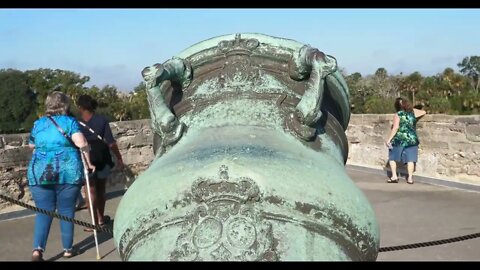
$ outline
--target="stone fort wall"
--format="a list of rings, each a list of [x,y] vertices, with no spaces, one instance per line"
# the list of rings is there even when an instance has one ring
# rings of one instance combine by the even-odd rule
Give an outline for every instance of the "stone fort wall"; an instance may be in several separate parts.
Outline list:
[[[416,170],[418,175],[476,184],[480,184],[480,115],[467,116],[427,115],[418,123],[417,127],[421,143],[419,149],[419,160]],[[139,173],[146,169],[154,158],[152,149],[153,135],[149,120],[114,122],[110,124],[126,166],[124,172],[113,172],[108,181],[107,190],[121,189],[127,187]],[[387,150],[383,142],[389,131],[392,123],[393,115],[362,114],[364,115],[352,115],[347,132],[349,144],[349,156],[346,164],[350,164],[385,169],[387,162]],[[27,147],[29,133],[17,134],[0,135],[0,189],[6,192],[15,198],[30,203],[31,198],[26,179],[26,170],[32,151]],[[8,203],[0,201],[0,209],[7,207]]]

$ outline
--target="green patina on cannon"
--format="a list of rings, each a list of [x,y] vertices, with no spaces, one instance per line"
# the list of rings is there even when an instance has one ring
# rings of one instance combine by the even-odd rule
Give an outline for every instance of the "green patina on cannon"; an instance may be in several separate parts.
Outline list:
[[[147,170],[139,176],[123,197],[117,210],[114,226],[115,244],[123,260],[255,261],[286,260],[376,260],[379,246],[379,231],[373,210],[365,197],[346,174],[344,166],[348,155],[348,144],[345,133],[350,115],[348,87],[338,70],[336,59],[312,47],[290,40],[259,34],[243,34],[219,36],[196,44],[164,63],[147,67],[141,72],[146,82],[153,129],[155,159]]]

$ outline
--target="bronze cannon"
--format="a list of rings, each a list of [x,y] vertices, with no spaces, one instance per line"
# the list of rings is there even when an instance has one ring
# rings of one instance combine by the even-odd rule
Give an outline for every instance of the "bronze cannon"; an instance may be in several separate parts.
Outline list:
[[[115,217],[114,230],[115,245],[123,260],[136,261],[178,260],[203,261],[376,260],[379,246],[379,228],[370,204],[346,173],[344,166],[348,155],[348,144],[345,133],[350,117],[349,94],[347,85],[339,71],[335,58],[307,45],[291,40],[259,34],[242,33],[217,37],[195,44],[164,63],[146,67],[142,72],[147,88],[154,138],[155,159],[147,170],[140,175],[122,198]]]

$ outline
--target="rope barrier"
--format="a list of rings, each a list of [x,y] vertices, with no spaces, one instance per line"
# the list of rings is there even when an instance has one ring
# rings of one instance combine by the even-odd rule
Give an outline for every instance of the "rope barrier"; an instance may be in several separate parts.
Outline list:
[[[52,211],[48,211],[25,203],[7,196],[0,194],[0,198],[6,201],[19,205],[23,207],[43,214],[79,225],[85,227],[108,233],[113,234],[112,230],[109,228],[102,227],[98,225],[94,226],[93,224],[72,218],[64,216]],[[479,233],[469,234],[451,238],[443,239],[433,241],[414,243],[410,244],[393,246],[383,247],[379,248],[379,252],[387,252],[419,248],[442,245],[451,243],[464,241],[480,237],[480,231]]]
[[[95,230],[113,234],[112,230],[110,228],[106,228],[98,225],[94,226],[93,224],[89,223],[62,215],[61,215],[56,212],[43,209],[27,204],[23,202],[4,195],[0,193],[0,198],[4,200],[18,205],[31,210],[56,218],[69,222],[85,227],[93,229],[97,229]]]

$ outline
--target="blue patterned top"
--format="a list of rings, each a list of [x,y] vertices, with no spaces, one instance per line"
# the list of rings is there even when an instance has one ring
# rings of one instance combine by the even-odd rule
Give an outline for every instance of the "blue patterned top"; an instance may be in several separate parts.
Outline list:
[[[27,176],[29,185],[67,184],[83,184],[84,179],[83,166],[79,152],[60,132],[48,117],[42,117],[35,122],[30,135],[29,143],[35,145],[35,148],[30,162],[28,168]],[[52,117],[69,137],[78,132],[81,132],[77,121],[74,117],[62,115],[58,115]]]

